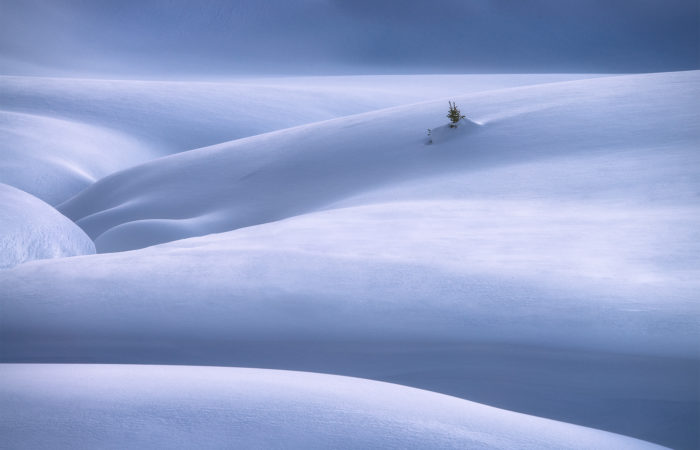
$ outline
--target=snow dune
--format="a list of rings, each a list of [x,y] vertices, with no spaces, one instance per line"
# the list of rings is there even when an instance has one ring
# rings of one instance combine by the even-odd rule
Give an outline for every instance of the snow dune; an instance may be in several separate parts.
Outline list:
[[[55,258],[96,253],[94,244],[84,232],[72,222],[43,201],[26,193],[7,185],[0,184],[0,269],[5,269],[29,261],[38,259]]]
[[[436,137],[434,145],[426,145],[425,129],[443,125],[445,102],[435,101],[356,115],[251,137],[159,159],[115,174],[100,181],[59,207],[95,240],[99,252],[127,250],[182,238],[220,232],[316,211],[360,193],[390,185],[461,172],[463,180],[459,196],[466,198],[493,197],[489,191],[469,181],[473,174],[521,163],[562,166],[562,172],[552,184],[580,178],[580,170],[569,174],[577,159],[589,155],[605,155],[622,162],[633,161],[640,156],[652,163],[641,168],[641,178],[667,178],[672,184],[671,172],[692,183],[697,180],[687,161],[697,161],[698,121],[694,100],[698,95],[698,72],[612,77],[510,89],[457,97],[458,102],[480,126],[458,128],[451,139]],[[619,173],[615,178],[581,180],[575,195],[584,200],[615,190],[622,202],[629,200],[623,190],[638,198],[638,190],[650,191],[635,173]],[[445,186],[436,196],[455,196],[449,192],[455,186]],[[646,112],[648,103],[657,106],[653,115]],[[505,194],[517,200],[518,191]],[[545,201],[557,200],[545,194]],[[656,168],[654,158],[663,165]],[[564,196],[561,201],[574,201]]]
[[[54,205],[68,199],[93,182],[111,173],[160,156],[279,129],[356,113],[453,94],[541,82],[589,77],[590,75],[537,75],[499,76],[450,75],[444,76],[317,77],[252,79],[212,82],[182,82],[95,80],[0,76],[0,182],[18,187]]]
[[[157,156],[144,145],[126,135],[108,129],[70,120],[52,118],[47,116],[6,111],[0,111],[0,182],[19,188],[53,205],[63,202],[104,176],[115,171],[143,162]]]
[[[80,79],[0,76],[0,102],[3,110],[48,116],[113,129],[131,136],[165,153],[173,153],[284,128],[377,109],[452,95],[517,86],[594,77],[589,74],[542,74],[538,75],[430,75],[386,76],[301,77],[237,79],[206,82],[198,81],[156,81]]]
[[[603,78],[476,93],[456,98],[458,103],[474,122],[453,130],[443,130],[446,100],[414,104],[277,131],[165,157],[106,177],[59,207],[94,238],[100,251],[138,250],[32,263],[0,273],[1,329],[5,361],[208,364],[300,369],[377,378],[463,396],[499,406],[623,433],[679,448],[693,448],[696,440],[700,329],[698,241],[700,210],[697,204],[699,120],[696,104],[700,72],[688,72]],[[436,128],[433,144],[428,145],[425,128]],[[201,235],[147,248],[151,244]]]
[[[2,364],[0,372],[0,421],[4,444],[12,448],[231,448],[441,448],[616,449],[661,448],[649,443],[613,434],[502,410],[452,397],[391,384],[359,379],[309,373],[254,369],[174,366],[32,365]]]
[[[249,339],[400,340],[504,342],[640,354],[697,357],[698,327],[696,244],[691,242],[694,220],[675,222],[656,210],[613,215],[604,209],[580,210],[560,205],[556,215],[549,209],[507,203],[455,202],[425,202],[357,207],[323,212],[230,232],[174,242],[137,251],[37,263],[0,273],[3,290],[3,334],[23,337],[16,342],[31,346],[62,345],[80,354],[74,343],[46,342],[42,335],[81,338],[98,348],[102,345],[98,337],[110,337],[121,344],[104,348],[104,354],[138,345],[128,337],[136,334],[141,339],[186,341],[192,337],[240,342]],[[585,221],[586,214],[610,214]],[[663,229],[669,236],[646,235]],[[693,244],[684,250],[674,247]],[[31,326],[39,320],[41,329]]]

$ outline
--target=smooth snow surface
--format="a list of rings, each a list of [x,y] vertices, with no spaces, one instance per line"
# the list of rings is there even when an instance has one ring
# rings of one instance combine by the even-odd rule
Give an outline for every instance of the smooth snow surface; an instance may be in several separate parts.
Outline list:
[[[96,253],[93,243],[81,229],[49,205],[29,194],[7,185],[0,184],[0,269],[5,269],[31,260],[63,257]]]
[[[499,220],[500,210],[514,202],[524,209],[546,209],[558,216],[562,202],[571,204],[583,217],[562,230],[578,234],[591,216],[601,220],[600,234],[608,233],[605,217],[626,210],[633,214],[663,215],[662,208],[681,208],[685,211],[670,216],[670,220],[693,221],[697,207],[688,202],[699,179],[692,163],[700,163],[696,149],[700,136],[695,98],[700,95],[700,72],[611,77],[501,90],[455,98],[474,122],[452,130],[452,138],[439,129],[432,145],[427,145],[426,129],[442,126],[446,101],[434,101],[372,112],[255,136],[163,158],[124,171],[101,180],[59,208],[94,238],[99,252],[133,249],[176,239],[220,232],[318,211],[357,195],[403,183],[420,183],[429,177],[443,177],[444,183],[433,190],[427,201],[487,202],[493,213],[479,216],[481,220]],[[401,192],[372,198],[372,203],[414,200]],[[533,172],[544,173],[549,177],[530,187]],[[509,184],[513,189],[493,192],[493,185]],[[635,166],[635,171],[612,172],[620,166]],[[545,211],[537,216],[553,224]],[[652,115],[642,106],[656,105]],[[589,170],[588,160],[599,166]],[[548,234],[536,233],[549,241]],[[636,232],[629,239],[640,238]]]
[[[68,365],[24,365],[2,364],[0,368],[0,423],[4,446],[11,448],[159,448],[326,449],[330,448],[367,449],[512,449],[628,449],[661,448],[649,443],[613,434],[502,410],[456,398],[397,385],[353,378],[308,373],[256,369],[170,366]]]
[[[165,156],[106,176],[58,207],[95,240],[99,255],[35,262],[0,272],[0,337],[4,362],[144,363],[247,366],[332,373],[384,380],[446,393],[504,408],[628,435],[680,449],[697,448],[700,395],[700,304],[700,203],[700,112],[700,71],[607,77],[498,89],[494,85],[453,96],[449,88],[432,85],[425,101],[255,135],[244,123],[203,114],[214,93],[186,115],[189,100],[162,108],[129,105],[86,112],[59,96],[48,101],[57,117],[114,130]],[[353,79],[352,97],[377,81],[383,94],[368,94],[358,111],[374,108],[372,101],[405,103],[425,100],[412,94],[401,99],[401,84],[382,78]],[[467,117],[456,130],[445,127],[448,100],[455,100]],[[207,136],[224,137],[228,126],[239,139],[188,151],[186,145],[208,145]],[[38,109],[21,113],[43,114],[29,90],[12,101]],[[335,95],[345,96],[338,87],[350,81],[328,81]],[[319,113],[319,119],[349,113],[341,109]],[[403,81],[408,90],[423,78]],[[204,127],[183,127],[190,118]]]
[[[112,172],[144,161],[156,155],[145,146],[123,134],[108,129],[70,120],[58,119],[46,116],[6,111],[0,111],[0,182],[11,185],[30,193],[53,205],[65,201],[102,177]]]
[[[470,75],[317,77],[242,79],[228,82],[173,82],[94,80],[0,76],[0,182],[18,187],[54,205],[66,200],[95,181],[113,172],[162,155],[303,124],[395,105],[450,95],[511,86],[590,77],[591,75]]]

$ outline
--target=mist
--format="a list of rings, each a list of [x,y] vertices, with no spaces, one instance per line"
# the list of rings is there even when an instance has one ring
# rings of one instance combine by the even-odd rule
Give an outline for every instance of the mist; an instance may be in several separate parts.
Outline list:
[[[473,0],[403,1],[391,0],[211,1],[198,3],[184,0],[103,1],[85,0],[1,0],[0,11],[0,73],[14,75],[177,78],[194,77],[214,78],[238,75],[380,74],[385,73],[475,73],[558,72],[604,73],[650,72],[685,70],[700,68],[699,3],[694,0],[531,0]]]

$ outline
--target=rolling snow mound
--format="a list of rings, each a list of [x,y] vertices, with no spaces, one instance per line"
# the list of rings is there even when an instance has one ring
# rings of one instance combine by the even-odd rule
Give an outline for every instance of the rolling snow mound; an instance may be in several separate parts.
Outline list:
[[[485,126],[465,126],[455,129],[438,129],[434,145],[426,145],[425,129],[433,126],[446,109],[443,101],[399,107],[278,131],[170,156],[115,174],[100,181],[59,207],[94,239],[99,252],[127,250],[183,238],[226,231],[316,211],[347,198],[388,185],[459,172],[466,181],[476,172],[525,162],[562,163],[562,169],[572,169],[571,159],[588,154],[606,154],[623,161],[637,158],[635,151],[661,160],[665,158],[684,167],[670,167],[692,183],[697,181],[686,161],[698,159],[694,150],[700,138],[697,124],[700,119],[693,99],[700,95],[700,71],[603,78],[501,90],[456,98],[459,104],[468,106],[471,118]],[[636,180],[636,174],[624,173],[587,187],[592,194],[625,188],[634,196],[642,184]],[[648,166],[641,176],[664,177],[659,172],[670,169],[667,162],[660,167]],[[467,198],[490,193],[473,185]],[[647,114],[644,104],[655,104],[655,114]],[[454,131],[454,137],[446,138],[445,131]],[[582,174],[571,173],[574,180]]]
[[[4,365],[0,369],[1,426],[4,444],[12,448],[232,448],[304,448],[489,449],[493,448],[582,449],[626,449],[659,448],[653,444],[613,434],[502,410],[452,397],[391,384],[359,379],[309,373],[254,369],[205,367],[89,365]]]
[[[0,269],[4,269],[33,260],[91,254],[95,253],[95,248],[93,243],[81,229],[46,203],[26,193],[7,185],[0,184]]]
[[[700,92],[699,71],[614,77],[476,93],[454,99],[477,125],[444,130],[447,99],[386,109],[258,135],[161,158],[104,178],[59,207],[94,238],[100,251],[135,250],[26,264],[0,273],[0,334],[5,362],[101,362],[226,365],[296,369],[376,378],[452,394],[511,409],[629,435],[678,448],[697,448],[700,305],[698,174],[700,119],[695,100]],[[427,145],[426,128],[440,129],[432,145]]]
[[[11,185],[40,198],[50,204],[55,205],[68,199],[99,179],[117,170],[126,168],[145,161],[156,156],[147,147],[121,133],[80,122],[24,113],[0,111],[0,182]]]
[[[356,113],[453,94],[534,83],[591,77],[591,75],[554,75],[481,76],[475,75],[314,77],[253,79],[211,82],[196,82],[109,80],[0,76],[0,182],[17,187],[55,205],[68,199],[95,181],[111,173],[160,156],[284,128]]]

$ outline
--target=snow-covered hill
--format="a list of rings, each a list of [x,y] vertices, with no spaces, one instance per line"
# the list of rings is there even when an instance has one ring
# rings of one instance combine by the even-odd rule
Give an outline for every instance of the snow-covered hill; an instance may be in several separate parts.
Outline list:
[[[492,91],[457,97],[457,103],[475,123],[437,131],[430,145],[424,129],[444,126],[445,100],[402,106],[259,135],[162,158],[104,178],[60,208],[95,238],[101,251],[122,250],[192,236],[225,232],[126,252],[33,263],[0,273],[0,329],[5,361],[207,364],[299,369],[382,379],[452,394],[503,407],[627,434],[680,448],[692,448],[696,437],[700,328],[698,242],[698,114],[694,99],[699,95],[699,72],[612,77]]]
[[[73,223],[50,206],[37,198],[8,185],[0,184],[0,269],[5,269],[29,261],[38,259],[55,258],[96,253],[93,243],[83,231]]]
[[[425,130],[444,124],[445,101],[435,101],[362,114],[242,139],[157,160],[105,178],[59,208],[95,239],[98,251],[114,251],[137,248],[175,239],[235,229],[315,211],[359,194],[399,183],[413,183],[424,178],[450,175],[451,181],[433,190],[429,198],[449,198],[469,201],[495,198],[494,185],[509,184],[512,190],[497,188],[498,200],[524,202],[522,189],[538,190],[537,198],[558,209],[558,202],[585,201],[593,208],[600,207],[595,201],[630,203],[637,208],[641,199],[650,207],[668,207],[665,198],[683,196],[674,200],[685,205],[698,181],[690,161],[698,161],[696,146],[700,136],[697,124],[700,119],[694,100],[700,95],[700,72],[688,72],[602,78],[496,91],[459,97],[458,104],[480,125],[464,126],[434,139],[434,145],[426,145]],[[636,171],[621,171],[608,177],[594,174],[605,167],[635,166]],[[531,174],[547,172],[550,178],[530,187]],[[515,164],[524,164],[521,177],[512,177]],[[395,193],[373,201],[394,201]],[[587,171],[588,160],[599,166]],[[412,196],[399,194],[403,202]],[[652,114],[644,105],[656,107]]]
[[[452,397],[396,385],[352,378],[307,373],[254,369],[174,366],[60,365],[5,365],[0,365],[0,426],[4,444],[10,448],[201,448],[281,448],[464,449],[522,448],[553,449],[628,449],[661,448],[649,443],[604,432],[497,409]]]
[[[590,75],[522,75],[518,76],[437,75],[433,76],[325,77],[242,79],[226,82],[171,82],[68,79],[0,76],[0,182],[18,187],[54,205],[68,199],[93,182],[113,172],[163,155],[279,129],[400,104],[460,93],[527,84],[590,77]]]
[[[71,120],[58,119],[48,116],[5,111],[0,111],[0,182],[19,188],[53,205],[63,202],[101,178],[117,170],[135,165],[158,155],[144,145],[124,134],[109,129]]]
[[[700,2],[696,0],[520,1],[490,0],[206,0],[0,0],[0,449],[164,448],[589,449],[653,448],[700,450]],[[448,101],[461,109],[458,127],[448,123]]]

